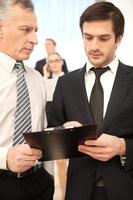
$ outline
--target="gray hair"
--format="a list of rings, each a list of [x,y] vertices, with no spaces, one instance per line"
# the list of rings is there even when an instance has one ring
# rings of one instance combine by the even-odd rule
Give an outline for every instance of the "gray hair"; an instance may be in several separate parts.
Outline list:
[[[26,9],[28,9],[30,11],[34,11],[34,6],[31,0],[0,0],[0,20],[2,20],[7,19],[9,11],[11,11],[13,7],[13,6],[18,5],[23,8]]]

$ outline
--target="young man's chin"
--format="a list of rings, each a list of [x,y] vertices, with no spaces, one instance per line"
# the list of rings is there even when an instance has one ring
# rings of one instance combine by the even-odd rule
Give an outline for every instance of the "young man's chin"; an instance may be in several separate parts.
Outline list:
[[[104,65],[104,63],[103,62],[99,60],[99,61],[95,59],[94,61],[94,59],[92,60],[91,58],[90,62],[93,66],[98,68]]]

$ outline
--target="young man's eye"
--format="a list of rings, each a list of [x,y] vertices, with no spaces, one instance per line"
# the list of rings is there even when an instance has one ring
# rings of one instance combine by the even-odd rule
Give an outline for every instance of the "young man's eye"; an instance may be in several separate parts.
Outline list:
[[[104,38],[101,38],[102,41],[107,41],[109,39]]]
[[[103,41],[107,41],[111,38],[107,37],[101,37],[100,40]]]

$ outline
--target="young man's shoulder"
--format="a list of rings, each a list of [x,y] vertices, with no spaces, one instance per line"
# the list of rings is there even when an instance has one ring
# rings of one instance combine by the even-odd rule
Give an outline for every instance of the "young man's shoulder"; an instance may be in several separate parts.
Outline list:
[[[131,69],[129,70],[133,71],[133,66],[126,64],[120,61],[119,62],[120,66],[125,67],[123,68]]]
[[[66,75],[61,76],[60,79],[65,80],[69,80],[75,78],[79,76],[81,76],[81,74],[83,74],[85,70],[85,67],[81,68],[80,68],[65,74]]]

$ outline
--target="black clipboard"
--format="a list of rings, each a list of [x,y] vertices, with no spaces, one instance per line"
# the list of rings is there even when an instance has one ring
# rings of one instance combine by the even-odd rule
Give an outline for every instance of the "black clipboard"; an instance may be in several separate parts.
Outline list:
[[[23,133],[25,139],[28,144],[33,148],[41,149],[43,153],[43,157],[39,160],[42,161],[47,161],[54,160],[71,158],[87,156],[84,154],[78,151],[78,146],[79,144],[83,144],[84,141],[88,139],[96,139],[97,137],[97,126],[93,125],[90,126],[85,126],[70,128],[65,128],[67,129],[61,128],[59,129],[55,128],[46,130],[41,132]]]

